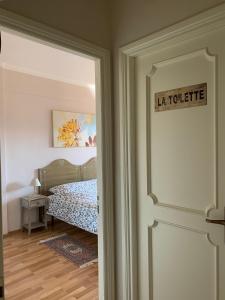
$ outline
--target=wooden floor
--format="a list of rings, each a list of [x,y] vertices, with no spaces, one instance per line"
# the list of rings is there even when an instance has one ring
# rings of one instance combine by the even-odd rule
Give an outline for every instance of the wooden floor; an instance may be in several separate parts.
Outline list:
[[[58,234],[66,232],[70,235],[74,235],[97,246],[97,237],[86,232],[64,223],[55,223],[54,229],[42,230],[34,230],[29,238],[26,232],[16,232],[9,235],[4,239],[4,262],[5,284],[5,290],[6,300],[36,300],[40,299],[51,300],[72,300],[76,299],[83,300],[91,300],[98,299],[98,268],[97,263],[83,268],[79,268],[69,261],[48,248],[47,246],[39,243],[40,240],[45,239]]]

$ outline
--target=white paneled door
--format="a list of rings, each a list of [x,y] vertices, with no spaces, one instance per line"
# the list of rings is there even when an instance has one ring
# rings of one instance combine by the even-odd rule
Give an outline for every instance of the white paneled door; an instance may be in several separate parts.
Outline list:
[[[138,238],[138,277],[139,293],[138,300],[225,300],[225,254],[224,223],[220,224],[208,223],[206,219],[224,220],[225,196],[225,28],[221,27],[197,36],[193,33],[187,38],[166,46],[162,46],[140,55],[135,58],[135,71],[136,139]]]

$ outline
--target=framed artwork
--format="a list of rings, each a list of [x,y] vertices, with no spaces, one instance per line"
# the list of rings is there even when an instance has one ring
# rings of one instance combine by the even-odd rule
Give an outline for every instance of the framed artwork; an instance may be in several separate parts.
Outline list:
[[[70,112],[60,111],[52,111],[53,129],[53,147],[69,148],[76,147],[96,147],[96,114],[87,114]]]

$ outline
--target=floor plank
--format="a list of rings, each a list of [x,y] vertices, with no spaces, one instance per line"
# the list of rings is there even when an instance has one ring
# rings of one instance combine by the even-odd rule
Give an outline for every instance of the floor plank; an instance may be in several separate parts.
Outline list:
[[[6,300],[58,300],[73,300],[77,299],[84,300],[91,300],[98,299],[98,267],[97,263],[83,268],[78,267],[68,260],[53,251],[43,244],[39,244],[39,241],[65,232],[72,236],[75,236],[91,245],[97,246],[97,238],[96,236],[62,222],[56,222],[55,225],[47,230],[34,230],[29,238],[26,232],[18,231],[10,234],[4,238],[4,262],[5,290]]]

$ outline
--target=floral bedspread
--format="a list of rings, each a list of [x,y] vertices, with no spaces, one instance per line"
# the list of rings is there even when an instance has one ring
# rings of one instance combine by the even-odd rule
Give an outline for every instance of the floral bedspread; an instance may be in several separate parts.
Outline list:
[[[50,189],[54,194],[48,197],[49,199],[49,203],[48,214],[53,216],[63,221],[95,234],[97,234],[97,221],[98,217],[97,202],[97,179],[92,180],[84,181],[65,184]]]

